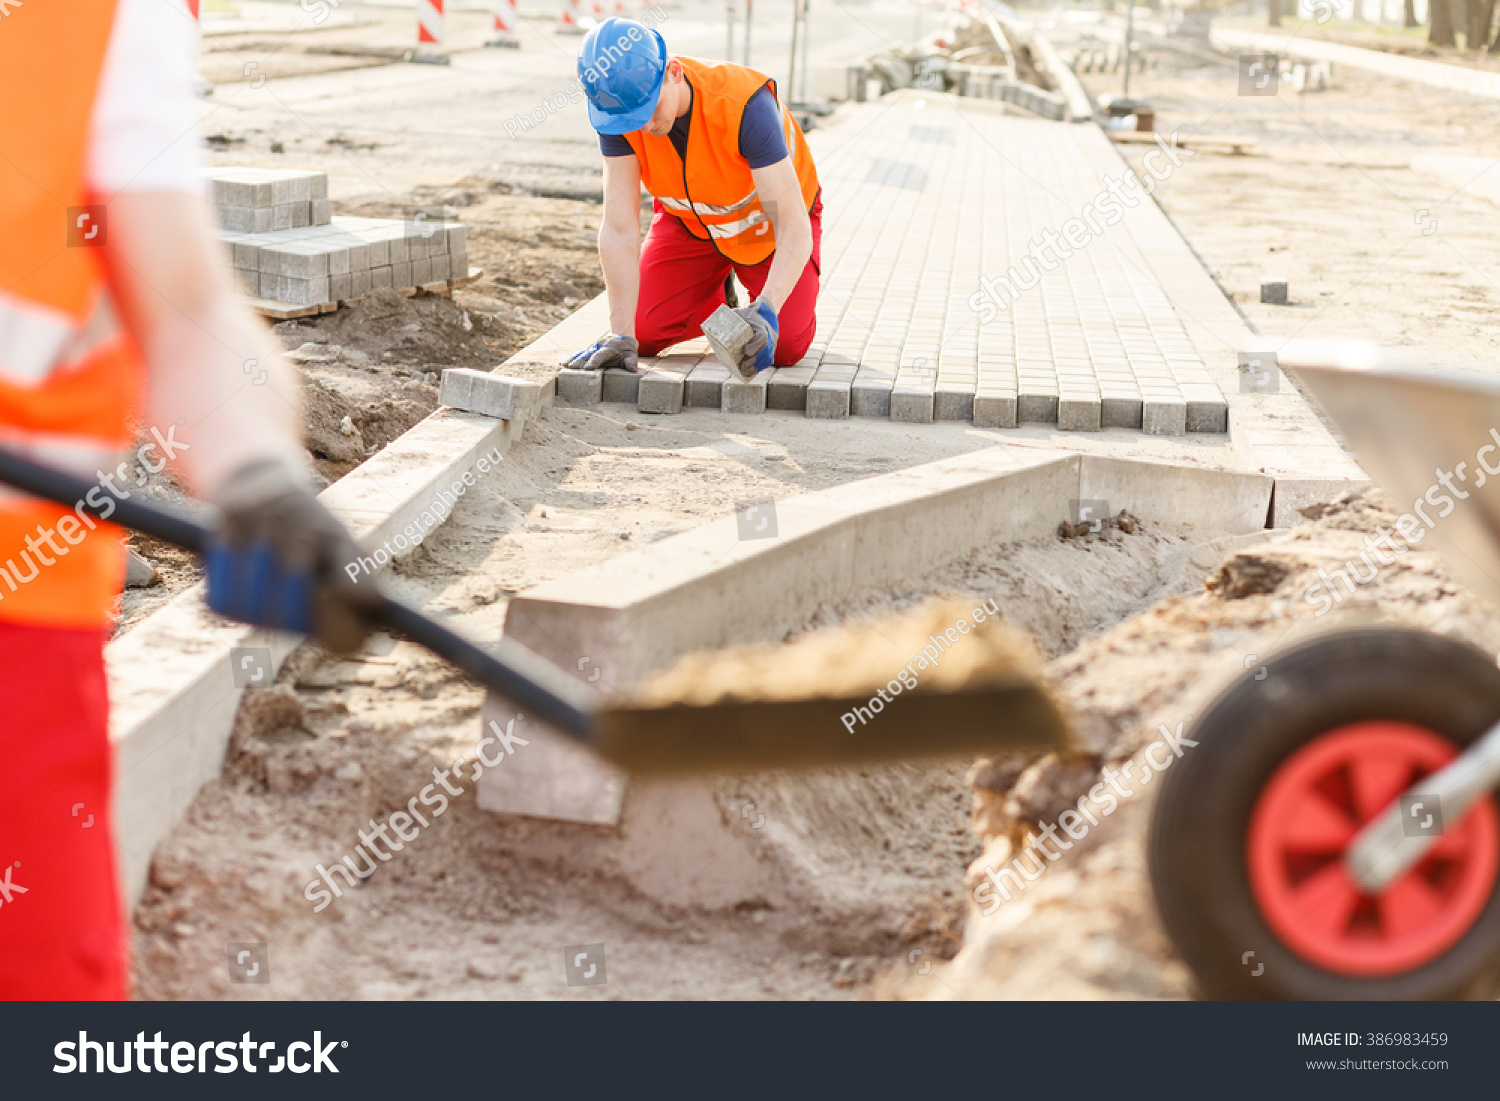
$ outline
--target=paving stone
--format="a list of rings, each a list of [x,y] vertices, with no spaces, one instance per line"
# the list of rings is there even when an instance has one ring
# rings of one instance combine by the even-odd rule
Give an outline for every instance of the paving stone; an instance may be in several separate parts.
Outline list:
[[[1101,427],[1101,400],[1097,397],[1089,398],[1059,397],[1057,408],[1057,424],[1060,430],[1071,431],[1098,431]]]
[[[639,400],[640,386],[643,373],[620,368],[607,368],[602,373],[601,401],[609,403],[637,404]]]
[[[805,411],[807,387],[812,380],[815,368],[810,367],[792,366],[777,369],[767,388],[767,408],[776,410]]]
[[[931,388],[904,388],[897,386],[891,390],[889,416],[894,421],[909,423],[931,423],[934,418],[935,394]]]
[[[1143,400],[1141,432],[1150,435],[1165,435],[1178,436],[1185,434],[1186,422],[1186,403],[1178,399],[1158,399],[1147,396]]]
[[[868,378],[862,375],[855,378],[851,385],[850,412],[853,416],[889,417],[891,413],[891,403],[893,380]]]
[[[683,406],[685,378],[679,373],[653,369],[640,377],[638,389],[638,408],[643,413],[678,414]]]
[[[330,301],[329,277],[325,276],[309,279],[281,276],[279,280],[279,293],[278,300],[295,305],[319,305]]]
[[[1228,407],[1223,398],[1209,401],[1198,401],[1188,400],[1186,404],[1185,428],[1188,433],[1228,433]]]
[[[729,370],[710,357],[700,362],[688,375],[685,383],[684,404],[689,407],[723,409],[723,385],[732,376]]]
[[[974,384],[946,384],[939,382],[934,391],[933,416],[934,420],[969,420],[972,416],[975,398]]]
[[[722,384],[722,411],[726,413],[760,414],[765,412],[768,387],[774,368],[761,371],[752,381],[745,381],[735,374],[730,374]]]
[[[974,397],[972,412],[973,423],[978,427],[1013,428],[1017,426],[1017,400],[1014,394],[987,393],[981,390]]]
[[[1142,400],[1138,397],[1133,398],[1123,397],[1119,398],[1106,396],[1101,399],[1101,412],[1100,423],[1102,428],[1113,427],[1139,429],[1142,425]]]
[[[1056,394],[1024,393],[1017,398],[1017,423],[1033,423],[1056,424],[1058,415],[1058,398]]]
[[[843,380],[815,378],[805,389],[805,416],[816,419],[843,419],[849,417],[851,409],[851,380]]]
[[[556,394],[559,401],[576,406],[586,406],[599,404],[602,394],[602,372],[594,370],[579,370],[564,368],[558,371],[556,378]]]

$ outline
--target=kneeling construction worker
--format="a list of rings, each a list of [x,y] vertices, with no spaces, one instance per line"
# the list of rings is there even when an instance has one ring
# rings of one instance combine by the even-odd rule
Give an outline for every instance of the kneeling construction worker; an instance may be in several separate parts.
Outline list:
[[[708,316],[726,301],[726,284],[732,272],[756,300],[737,311],[755,332],[738,363],[724,364],[748,380],[769,366],[798,363],[813,340],[818,289],[822,205],[816,170],[801,128],[776,95],[775,81],[751,69],[730,63],[670,56],[659,33],[636,21],[610,17],[593,29],[584,40],[577,65],[592,127],[599,133],[603,162],[604,211],[598,242],[608,297],[611,333],[567,362],[573,368],[635,367],[638,355],[656,355],[676,343],[698,337]],[[641,185],[655,198],[654,215],[643,245],[639,231]]]
[[[375,594],[357,592],[341,568],[359,553],[352,539],[303,485],[298,388],[262,324],[237,302],[206,197],[193,92],[195,28],[185,8],[159,0],[75,0],[25,5],[0,26],[0,264],[0,449],[94,483],[74,509],[48,504],[0,487],[0,999],[119,999],[128,994],[129,926],[120,896],[113,828],[113,770],[103,649],[113,625],[126,564],[122,532],[104,519],[134,490],[136,470],[160,471],[168,462],[195,492],[218,506],[217,544],[209,559],[209,605],[249,621],[310,631],[340,650],[357,646],[364,631],[358,607]]]

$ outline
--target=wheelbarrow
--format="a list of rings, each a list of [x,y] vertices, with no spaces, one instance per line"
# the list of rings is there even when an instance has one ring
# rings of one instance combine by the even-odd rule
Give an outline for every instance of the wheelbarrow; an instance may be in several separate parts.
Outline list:
[[[1493,792],[1500,781],[1500,673],[1495,656],[1459,640],[1419,629],[1365,624],[1327,630],[1298,641],[1223,687],[1193,728],[1197,745],[1163,777],[1147,841],[1151,885],[1164,926],[1207,995],[1222,998],[1347,999],[1434,999],[1485,995],[1500,976],[1500,819]],[[1410,519],[1395,535],[1437,551],[1454,576],[1484,599],[1500,604],[1500,385],[1386,361],[1366,345],[1310,343],[1281,352],[1281,363],[1304,383],[1344,434],[1364,469]],[[1377,546],[1388,563],[1395,543]]]

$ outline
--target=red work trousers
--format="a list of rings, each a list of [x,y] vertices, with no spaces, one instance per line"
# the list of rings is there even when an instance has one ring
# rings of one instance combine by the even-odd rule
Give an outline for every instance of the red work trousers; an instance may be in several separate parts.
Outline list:
[[[112,827],[112,755],[109,738],[102,630],[64,630],[0,622],[0,1000],[124,999],[128,991],[128,941],[118,886]]]
[[[761,294],[774,257],[755,265],[733,264],[708,241],[692,236],[679,219],[658,204],[640,255],[640,285],[635,325],[640,355],[658,355],[673,344],[702,336],[702,323],[719,306],[725,304],[724,283],[732,269],[751,296]],[[820,259],[822,198],[818,198],[810,212],[813,249],[805,269],[778,314],[778,339],[774,360],[776,366],[794,365],[804,356],[815,334]]]

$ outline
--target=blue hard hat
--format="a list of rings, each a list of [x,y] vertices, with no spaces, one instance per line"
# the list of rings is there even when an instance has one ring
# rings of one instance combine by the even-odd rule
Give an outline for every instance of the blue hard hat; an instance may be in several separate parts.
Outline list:
[[[658,102],[669,56],[664,39],[653,29],[633,20],[611,17],[596,25],[584,39],[577,64],[579,79],[587,98],[589,121],[599,134],[621,135],[640,129],[651,117]]]

